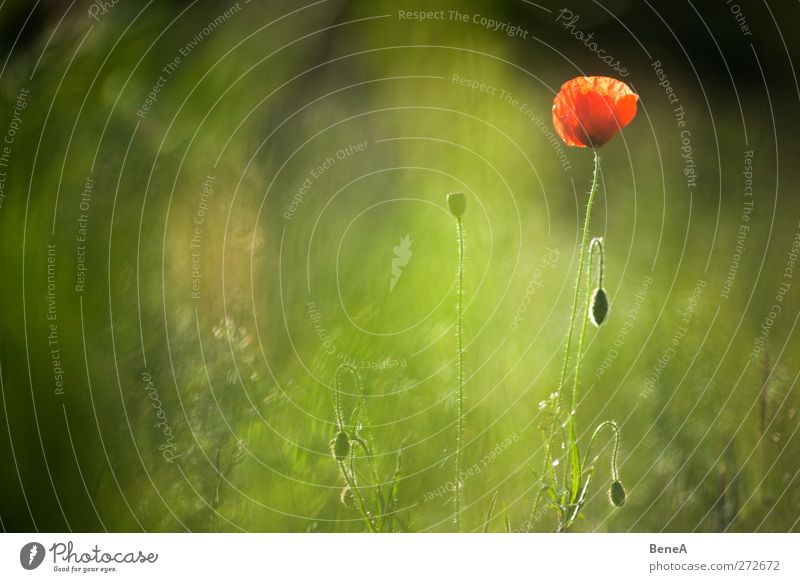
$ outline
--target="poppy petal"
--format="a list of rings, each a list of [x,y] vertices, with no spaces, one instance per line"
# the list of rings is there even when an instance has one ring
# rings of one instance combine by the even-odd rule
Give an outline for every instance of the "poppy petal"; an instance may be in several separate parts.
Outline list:
[[[578,147],[599,147],[605,144],[621,129],[631,122],[637,111],[638,96],[624,82],[608,77],[593,76],[595,77],[578,77],[566,82],[556,96],[553,105],[553,126],[566,145]]]

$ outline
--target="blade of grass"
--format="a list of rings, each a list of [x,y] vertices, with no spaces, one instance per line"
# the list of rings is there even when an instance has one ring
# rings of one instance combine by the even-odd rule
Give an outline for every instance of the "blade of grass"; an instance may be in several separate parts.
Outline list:
[[[496,490],[491,500],[484,527],[483,533],[488,533],[490,523],[492,519],[495,507],[499,493],[500,492]]]

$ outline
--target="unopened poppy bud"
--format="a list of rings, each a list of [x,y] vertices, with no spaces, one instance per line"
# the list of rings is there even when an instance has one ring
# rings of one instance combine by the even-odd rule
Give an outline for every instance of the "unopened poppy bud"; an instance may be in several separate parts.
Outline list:
[[[349,437],[345,431],[340,431],[336,436],[333,445],[332,450],[334,457],[337,461],[342,461],[346,459],[350,451],[350,441]]]
[[[466,207],[466,196],[461,192],[454,192],[447,195],[447,201],[450,211],[456,218],[460,218],[464,214]]]
[[[609,306],[607,294],[602,287],[595,289],[591,300],[590,317],[593,324],[598,327],[603,323],[607,316],[609,310]]]
[[[609,497],[612,504],[617,507],[621,507],[624,505],[626,498],[626,493],[624,488],[620,481],[614,481],[611,486],[609,493]]]

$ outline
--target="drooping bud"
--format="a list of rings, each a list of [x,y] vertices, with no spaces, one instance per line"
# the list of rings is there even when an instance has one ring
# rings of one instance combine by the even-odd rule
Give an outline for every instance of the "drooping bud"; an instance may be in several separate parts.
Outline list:
[[[338,432],[333,443],[332,450],[334,457],[337,461],[344,461],[347,457],[350,451],[350,439],[346,432],[342,430],[343,431]]]
[[[609,309],[609,304],[607,295],[603,288],[599,286],[594,292],[592,296],[590,308],[590,319],[593,324],[598,327],[603,323],[607,316]]]
[[[447,201],[450,212],[457,218],[460,218],[464,213],[466,209],[466,198],[463,192],[454,192],[447,195]]]
[[[624,488],[620,481],[614,481],[611,486],[609,493],[609,497],[612,504],[617,507],[621,507],[624,505],[626,498],[626,493]]]

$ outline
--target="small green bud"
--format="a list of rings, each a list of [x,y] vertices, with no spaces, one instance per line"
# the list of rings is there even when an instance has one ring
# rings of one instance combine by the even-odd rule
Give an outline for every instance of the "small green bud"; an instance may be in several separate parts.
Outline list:
[[[454,192],[447,195],[447,201],[450,211],[456,218],[460,218],[464,213],[466,209],[466,196],[461,192]]]
[[[604,289],[600,287],[595,290],[591,299],[590,319],[594,325],[598,327],[603,323],[607,316],[609,309],[608,297]]]
[[[334,457],[337,461],[342,461],[346,459],[350,451],[350,440],[348,434],[344,431],[339,431],[336,436],[333,445],[332,450]]]
[[[609,497],[612,504],[617,507],[621,507],[624,505],[626,498],[626,493],[624,488],[620,481],[614,481],[611,486],[609,493]]]

